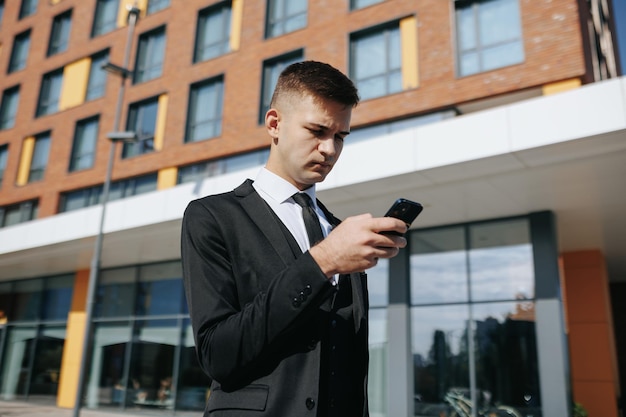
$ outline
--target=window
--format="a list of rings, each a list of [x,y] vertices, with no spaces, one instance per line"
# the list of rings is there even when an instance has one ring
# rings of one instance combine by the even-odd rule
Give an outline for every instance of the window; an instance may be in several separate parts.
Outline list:
[[[458,75],[465,76],[519,63],[524,60],[523,44],[520,15],[518,0],[484,0],[462,1],[458,0],[455,2],[456,16]]]
[[[154,98],[143,102],[131,105],[129,111],[127,130],[136,132],[137,136],[137,142],[131,143],[123,143],[122,157],[126,158],[151,152],[154,150],[154,139],[158,109],[158,98]]]
[[[50,132],[39,135],[35,137],[34,151],[33,152],[28,179],[28,183],[34,182],[43,179],[44,173],[47,166],[50,144]]]
[[[350,9],[353,10],[364,8],[368,6],[382,2],[383,0],[350,0]]]
[[[4,175],[5,172],[8,159],[8,146],[9,145],[5,144],[4,145],[0,145],[0,187],[2,186]]]
[[[70,36],[72,10],[68,10],[68,11],[59,15],[54,18],[52,25],[47,54],[49,56],[65,51],[67,49]]]
[[[149,0],[148,3],[147,14],[151,14],[166,8],[170,6],[170,0]]]
[[[266,38],[274,37],[300,29],[306,26],[307,16],[307,0],[268,0],[267,7]]]
[[[141,83],[161,76],[164,59],[165,45],[165,28],[162,27],[144,34],[139,37],[139,43],[134,75],[134,83]]]
[[[35,219],[37,217],[38,209],[38,202],[34,200],[8,206],[0,207],[0,227],[6,227]]]
[[[221,134],[222,107],[223,97],[223,79],[220,77],[202,83],[196,84],[191,87],[189,102],[189,108],[185,141],[188,142],[194,142],[218,136]]]
[[[382,96],[402,91],[402,63],[400,31],[397,21],[396,23],[351,35],[351,76],[357,87],[363,100]]]
[[[260,125],[264,123],[266,112],[269,110],[274,88],[281,72],[288,66],[293,63],[298,62],[303,60],[303,51],[301,50],[279,57],[268,60],[263,63],[262,86],[259,120]]]
[[[36,115],[37,117],[54,113],[58,111],[63,78],[63,70],[60,69],[44,75],[43,78],[38,102]]]
[[[11,73],[25,68],[28,56],[30,44],[30,29],[17,35],[14,40],[13,47],[10,58],[8,72]]]
[[[29,16],[35,13],[36,12],[38,0],[22,0],[22,1],[19,13],[19,18],[21,19]]]
[[[109,57],[108,51],[104,51],[92,56],[87,87],[86,96],[85,98],[87,101],[99,98],[104,96],[106,83],[106,73],[101,67],[108,61]]]
[[[412,348],[415,384],[416,415],[426,415],[426,409],[446,406],[444,398],[452,394],[467,398],[480,398],[485,409],[499,405],[518,410],[507,415],[541,415],[541,406],[534,310],[535,306],[535,281],[533,251],[528,218],[519,218],[415,231],[410,234],[410,287]]]
[[[84,120],[78,121],[76,125],[72,150],[69,169],[70,172],[86,169],[93,167],[95,156],[99,125],[99,118],[96,116]]]
[[[259,167],[264,165],[269,155],[269,149],[264,149],[260,151],[256,151],[234,156],[194,164],[179,168],[178,173],[177,184],[189,182],[200,181],[208,177],[215,176],[238,171],[246,169]]]
[[[19,86],[15,86],[4,91],[2,96],[2,100],[0,104],[0,130],[12,128],[14,126],[19,102]]]
[[[194,55],[194,62],[198,62],[207,60],[223,54],[230,50],[230,42],[231,2],[225,2],[203,10],[199,12],[198,18],[196,40]]]
[[[97,0],[93,24],[92,31],[92,38],[109,32],[113,30],[117,27],[117,21],[119,0]]]
[[[157,174],[149,174],[147,175],[112,182],[110,186],[108,201],[112,201],[129,197],[157,190]],[[102,198],[103,186],[99,185],[73,191],[62,193],[60,199],[59,212],[65,212],[79,209],[102,203]]]

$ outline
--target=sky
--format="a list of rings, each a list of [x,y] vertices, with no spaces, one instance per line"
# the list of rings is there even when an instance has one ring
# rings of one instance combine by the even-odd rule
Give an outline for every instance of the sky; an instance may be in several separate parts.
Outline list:
[[[617,39],[617,44],[619,51],[621,66],[622,74],[626,74],[626,0],[613,0],[613,8],[614,20],[616,25]]]

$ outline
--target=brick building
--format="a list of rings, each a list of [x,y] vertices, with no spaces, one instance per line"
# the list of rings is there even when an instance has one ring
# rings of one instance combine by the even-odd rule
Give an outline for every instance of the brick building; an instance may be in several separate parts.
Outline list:
[[[287,64],[308,58],[327,62],[350,74],[362,96],[341,161],[319,190],[320,198],[340,217],[362,212],[382,213],[397,196],[421,201],[426,207],[409,236],[409,247],[397,258],[370,271],[371,332],[370,399],[372,416],[436,415],[451,408],[450,392],[460,392],[477,402],[485,392],[491,403],[511,406],[524,415],[565,415],[573,400],[583,404],[592,415],[617,416],[626,347],[624,313],[612,308],[626,297],[625,226],[621,215],[626,207],[621,179],[626,173],[626,86],[616,59],[610,6],[603,0],[321,0],[317,1],[97,0],[0,0],[0,326],[0,399],[28,397],[54,400],[61,407],[74,407],[79,379],[86,320],[93,333],[86,360],[84,400],[87,407],[159,407],[165,412],[202,409],[209,381],[196,366],[180,275],[178,238],[183,209],[192,198],[231,189],[263,166],[269,143],[262,121],[276,77]],[[171,397],[159,404],[155,393],[167,378],[173,378]],[[90,269],[97,270],[93,312],[88,311]],[[110,163],[110,193],[104,212],[102,195]],[[96,268],[93,263],[97,236],[104,237]],[[133,137],[133,143],[107,140]],[[154,370],[154,360],[165,369]]]

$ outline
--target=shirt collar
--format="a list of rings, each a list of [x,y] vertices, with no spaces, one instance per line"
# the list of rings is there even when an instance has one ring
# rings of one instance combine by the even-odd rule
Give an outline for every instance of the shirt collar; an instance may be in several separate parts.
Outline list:
[[[278,203],[284,203],[296,193],[303,192],[309,195],[309,196],[316,206],[316,198],[315,185],[312,186],[303,191],[298,190],[295,186],[276,174],[263,167],[259,172],[254,183],[257,188],[261,190]]]

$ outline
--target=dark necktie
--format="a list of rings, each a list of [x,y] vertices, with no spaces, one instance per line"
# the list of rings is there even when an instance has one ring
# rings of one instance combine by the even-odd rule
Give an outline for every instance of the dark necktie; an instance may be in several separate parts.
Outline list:
[[[297,193],[292,196],[295,202],[302,207],[302,215],[309,240],[310,246],[314,245],[320,241],[323,240],[324,236],[317,214],[315,211],[311,198],[305,193]]]

